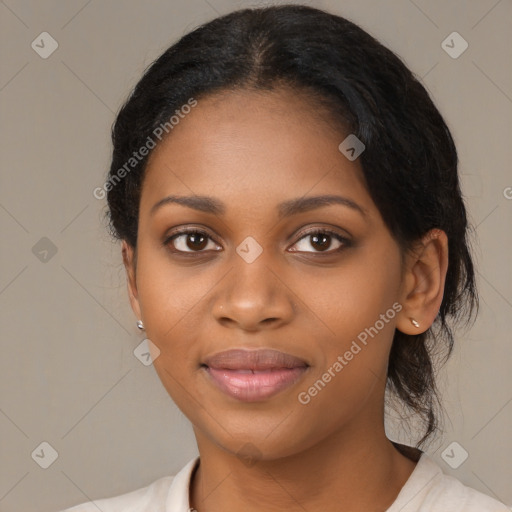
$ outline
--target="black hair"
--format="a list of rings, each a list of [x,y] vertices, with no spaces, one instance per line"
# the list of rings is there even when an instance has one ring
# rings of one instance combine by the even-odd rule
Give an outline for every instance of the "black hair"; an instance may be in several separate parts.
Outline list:
[[[131,161],[130,169],[125,164],[165,126],[172,137],[169,121],[173,115],[189,102],[214,93],[247,89],[263,91],[284,86],[308,93],[312,99],[327,106],[333,118],[365,144],[365,150],[359,157],[369,193],[391,233],[404,252],[432,228],[444,230],[448,238],[449,261],[442,304],[433,325],[424,333],[411,335],[395,330],[388,366],[387,390],[421,418],[425,430],[417,446],[421,446],[439,427],[438,411],[442,411],[435,380],[435,359],[443,352],[448,359],[454,343],[451,321],[469,320],[478,304],[473,265],[469,249],[469,226],[459,183],[457,151],[448,127],[425,89],[400,58],[351,21],[318,9],[296,5],[282,5],[269,7],[239,10],[217,18],[191,31],[170,47],[148,68],[119,112],[112,131],[113,151],[108,190],[109,219],[113,235],[136,248],[139,205],[147,156]]]

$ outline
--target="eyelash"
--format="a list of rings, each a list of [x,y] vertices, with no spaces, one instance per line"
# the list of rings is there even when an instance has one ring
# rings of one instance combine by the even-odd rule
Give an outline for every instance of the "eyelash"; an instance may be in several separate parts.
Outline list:
[[[352,245],[349,239],[330,229],[326,228],[315,228],[301,234],[300,238],[296,241],[294,245],[303,239],[313,235],[326,234],[334,238],[342,244],[339,248],[326,251],[292,251],[292,252],[323,255],[330,255],[341,252],[344,249]],[[198,228],[184,228],[173,233],[165,238],[163,245],[168,247],[172,244],[173,240],[181,236],[189,234],[198,234],[208,238],[219,245],[208,233]],[[193,251],[182,251],[175,249],[169,249],[175,254],[188,256],[189,255],[205,253],[205,250]]]

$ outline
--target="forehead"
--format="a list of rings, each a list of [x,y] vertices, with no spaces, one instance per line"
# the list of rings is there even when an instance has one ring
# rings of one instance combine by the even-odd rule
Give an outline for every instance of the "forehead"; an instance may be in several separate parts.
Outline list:
[[[351,195],[370,206],[361,168],[358,161],[351,162],[340,153],[338,146],[348,134],[332,123],[327,110],[305,94],[294,93],[287,88],[271,91],[249,91],[225,92],[199,99],[197,105],[175,125],[169,136],[156,147],[148,160],[141,201],[141,212],[168,194],[207,195],[222,198],[223,202],[241,207],[250,199],[253,206],[312,193],[332,193],[336,191]]]

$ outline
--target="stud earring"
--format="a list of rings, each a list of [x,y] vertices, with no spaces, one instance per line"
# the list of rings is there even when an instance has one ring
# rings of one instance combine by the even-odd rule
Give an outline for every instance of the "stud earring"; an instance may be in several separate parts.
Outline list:
[[[138,320],[136,324],[138,328],[138,329],[143,330],[144,330],[144,325],[142,321],[140,320]]]
[[[414,326],[417,328],[421,327],[420,326],[420,325],[416,320],[411,318],[411,322],[413,325]]]

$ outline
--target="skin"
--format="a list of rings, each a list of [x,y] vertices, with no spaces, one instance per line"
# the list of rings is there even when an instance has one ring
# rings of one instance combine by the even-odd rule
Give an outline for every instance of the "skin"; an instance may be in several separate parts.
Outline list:
[[[150,155],[141,195],[137,250],[123,241],[123,256],[128,278],[128,289],[133,312],[145,323],[146,335],[160,351],[153,364],[166,390],[193,425],[201,460],[190,487],[190,506],[201,512],[243,510],[247,512],[266,510],[383,511],[391,505],[416,465],[399,452],[384,433],[384,393],[389,353],[395,328],[409,334],[426,331],[434,320],[442,300],[447,264],[447,239],[444,231],[434,230],[403,256],[366,189],[359,161],[350,162],[337,148],[347,135],[326,122],[326,114],[303,95],[282,88],[271,92],[237,91],[205,97]],[[213,387],[200,366],[206,355],[233,348],[274,348],[306,360],[310,367],[297,383],[265,401],[248,403],[236,400]],[[366,328],[372,326],[396,302],[403,307],[306,406],[298,402],[297,393],[308,390]],[[276,207],[282,201],[325,194],[343,196],[357,203],[366,213],[336,203],[280,219]],[[225,213],[211,214],[170,202],[151,213],[152,206],[170,195],[210,195],[225,204]],[[206,231],[209,237],[198,250],[186,235],[164,245],[173,228],[190,226]],[[250,235],[264,250],[256,260],[248,264],[235,250]],[[312,228],[329,228],[350,241],[347,245],[331,237],[322,247],[303,232]],[[183,257],[170,249],[190,251]],[[413,327],[411,317],[420,322],[420,328]]]

